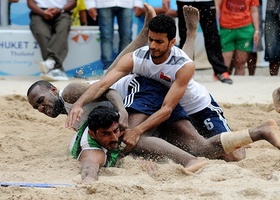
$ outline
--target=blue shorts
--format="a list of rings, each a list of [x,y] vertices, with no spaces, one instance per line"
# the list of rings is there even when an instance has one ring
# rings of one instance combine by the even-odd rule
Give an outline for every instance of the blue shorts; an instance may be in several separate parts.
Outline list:
[[[211,103],[204,109],[194,114],[190,115],[189,116],[193,125],[197,130],[199,134],[206,138],[209,138],[215,135],[219,134],[223,132],[228,132],[232,130],[230,128],[226,121],[225,117],[223,115],[223,111],[221,107],[216,103],[212,96],[211,97]]]
[[[160,109],[162,105],[164,99],[169,89],[160,83],[152,79],[147,78],[143,77],[136,77],[129,83],[128,94],[124,100],[124,104],[128,112],[139,112],[147,115],[151,115]],[[173,111],[169,119],[164,123],[170,124],[179,120],[184,119],[190,120],[187,114],[182,107],[178,104]]]

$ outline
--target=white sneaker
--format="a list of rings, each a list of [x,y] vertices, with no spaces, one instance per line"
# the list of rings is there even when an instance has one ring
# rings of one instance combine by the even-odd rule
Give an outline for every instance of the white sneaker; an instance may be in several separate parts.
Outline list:
[[[69,79],[64,71],[62,71],[59,69],[53,69],[55,70],[50,70],[46,73],[42,73],[40,76],[41,79],[48,81],[65,81],[69,80]]]
[[[47,60],[40,62],[39,65],[41,72],[46,74],[47,73],[52,69],[53,69],[55,65],[55,61],[52,59],[47,59]]]

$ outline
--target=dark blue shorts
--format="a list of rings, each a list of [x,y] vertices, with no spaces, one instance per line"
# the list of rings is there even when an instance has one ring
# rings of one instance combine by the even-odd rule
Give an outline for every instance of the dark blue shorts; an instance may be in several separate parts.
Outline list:
[[[211,104],[207,107],[204,109],[196,113],[189,115],[189,116],[194,127],[196,128],[200,135],[204,136],[205,138],[209,138],[220,133],[225,132],[231,131],[230,127],[228,125],[224,116],[223,115],[223,111],[221,107],[216,103],[212,96],[211,97]]]
[[[162,105],[164,99],[169,89],[160,83],[154,80],[143,77],[135,77],[130,83],[128,90],[128,94],[124,100],[124,104],[128,112],[139,112],[147,115],[151,115],[160,109]],[[181,106],[177,105],[173,111],[169,119],[165,123],[169,124],[182,119],[190,120],[187,114]]]

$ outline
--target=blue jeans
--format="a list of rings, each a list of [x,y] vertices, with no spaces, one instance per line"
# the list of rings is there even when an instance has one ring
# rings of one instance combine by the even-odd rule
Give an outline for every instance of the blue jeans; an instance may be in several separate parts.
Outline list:
[[[264,32],[265,40],[265,58],[264,56],[265,61],[271,62],[275,62],[280,61],[280,47],[279,49],[280,43],[280,19],[278,14],[274,14],[273,11],[266,10],[265,25],[265,34]]]
[[[133,9],[117,7],[112,7],[110,8],[104,8],[98,9],[98,21],[100,33],[101,45],[101,60],[103,64],[103,68],[106,69],[111,65],[117,54],[119,54],[132,40],[132,21]],[[114,21],[115,17],[117,18],[119,38],[119,43],[117,52],[114,52],[113,44],[114,36]]]

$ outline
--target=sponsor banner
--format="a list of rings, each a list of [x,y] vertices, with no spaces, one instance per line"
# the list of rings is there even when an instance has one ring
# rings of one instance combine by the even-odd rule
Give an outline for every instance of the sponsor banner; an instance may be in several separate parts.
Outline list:
[[[16,29],[0,29],[0,75],[11,75],[34,76],[38,76],[40,72],[38,65],[42,60],[40,49],[29,28],[18,28]],[[63,64],[63,66],[68,76],[72,77],[74,76],[85,77],[89,77],[93,75],[102,75],[103,71],[102,64],[100,60],[100,35],[97,27],[72,27],[68,39],[69,50],[66,58]],[[117,33],[115,34],[114,47],[118,40]]]

